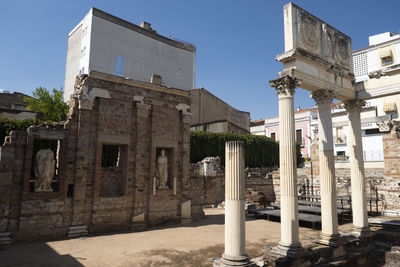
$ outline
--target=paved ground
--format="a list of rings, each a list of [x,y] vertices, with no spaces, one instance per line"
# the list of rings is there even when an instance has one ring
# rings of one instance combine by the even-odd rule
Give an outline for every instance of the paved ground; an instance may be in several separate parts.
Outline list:
[[[206,219],[192,224],[171,226],[160,228],[155,228],[141,232],[120,233],[116,234],[49,242],[40,242],[29,244],[23,244],[13,245],[6,248],[0,248],[0,266],[212,266],[212,258],[221,256],[224,249],[224,222],[223,209],[206,209]],[[246,224],[246,236],[247,240],[246,251],[250,257],[260,256],[271,247],[278,244],[280,237],[280,224],[262,219],[248,218]],[[304,247],[319,235],[319,231],[300,227],[300,239]],[[351,223],[340,226],[342,230],[350,227]]]

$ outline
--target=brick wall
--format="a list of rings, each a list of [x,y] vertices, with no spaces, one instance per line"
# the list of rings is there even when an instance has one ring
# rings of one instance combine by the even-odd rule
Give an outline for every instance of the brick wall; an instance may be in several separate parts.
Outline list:
[[[181,203],[193,197],[189,174],[190,124],[189,101],[188,92],[99,73],[92,72],[89,76],[78,76],[75,86],[75,96],[71,98],[69,115],[67,122],[59,124],[48,124],[29,128],[28,132],[12,132],[5,145],[0,147],[0,233],[10,232],[15,241],[65,237],[71,226],[85,226],[90,233],[130,229],[136,226],[138,214],[142,225],[154,225],[162,223],[181,222]],[[59,172],[54,181],[55,186],[53,192],[35,192],[32,187],[35,177],[31,177],[33,149],[36,139],[58,140],[60,144]],[[153,178],[156,174],[156,159],[161,148],[168,152],[169,175],[168,180],[169,189],[158,189],[153,196]],[[120,156],[118,166],[110,168],[101,167],[102,149],[104,144],[120,146]],[[193,205],[192,218],[201,217],[202,211]]]

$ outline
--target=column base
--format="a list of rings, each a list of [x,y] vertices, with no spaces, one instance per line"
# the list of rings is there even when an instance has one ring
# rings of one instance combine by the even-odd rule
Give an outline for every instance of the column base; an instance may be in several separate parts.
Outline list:
[[[12,243],[12,237],[11,232],[2,232],[4,233],[0,233],[0,246],[3,245],[8,245]]]
[[[362,227],[353,226],[351,230],[351,234],[356,237],[360,239],[365,238],[370,238],[373,234],[369,227],[370,226]]]
[[[305,252],[304,248],[302,247],[300,242],[297,242],[289,246],[279,243],[278,246],[277,246],[272,249],[272,253],[273,253],[287,257],[292,258],[297,258],[303,256]]]
[[[341,238],[340,234],[334,234],[330,235],[328,234],[320,233],[319,239],[316,242],[320,244],[329,246],[333,247],[337,247],[342,245],[344,244],[344,240]]]
[[[67,236],[69,238],[74,238],[78,237],[87,236],[88,234],[88,229],[87,225],[81,225],[79,226],[70,226],[68,231]]]
[[[232,256],[226,255],[225,252],[222,256],[222,258],[214,262],[214,267],[220,267],[239,266],[247,266],[251,267],[256,266],[256,264],[250,261],[249,257],[246,254],[241,256]]]
[[[182,218],[181,220],[181,224],[188,224],[193,222],[192,218]]]
[[[333,258],[335,259],[344,256],[346,253],[344,246],[345,242],[346,243],[344,239],[338,234],[329,235],[321,233],[320,236],[319,240],[315,241],[318,243],[324,245],[330,246],[333,250]]]

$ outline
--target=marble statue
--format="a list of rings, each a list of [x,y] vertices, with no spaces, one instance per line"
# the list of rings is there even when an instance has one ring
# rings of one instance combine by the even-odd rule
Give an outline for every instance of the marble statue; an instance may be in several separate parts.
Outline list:
[[[159,156],[158,155],[156,168],[157,184],[158,188],[162,189],[169,188],[167,184],[168,180],[168,167],[169,167],[168,163],[168,159],[166,155],[166,151],[163,149],[162,149]]]
[[[54,154],[52,150],[48,149],[42,149],[37,152],[36,156],[36,160],[34,169],[34,173],[36,178],[35,183],[35,192],[52,192],[51,183],[54,176],[55,170],[55,165]]]

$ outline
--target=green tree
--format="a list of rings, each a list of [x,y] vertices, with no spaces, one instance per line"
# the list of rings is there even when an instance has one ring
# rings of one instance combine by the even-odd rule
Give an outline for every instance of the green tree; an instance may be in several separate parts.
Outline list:
[[[34,111],[43,113],[44,119],[46,121],[50,121],[57,122],[66,120],[67,115],[69,107],[63,100],[63,90],[53,89],[51,94],[45,87],[40,87],[35,89],[33,93],[33,98],[29,98],[27,97],[23,100],[28,103],[27,110]]]

